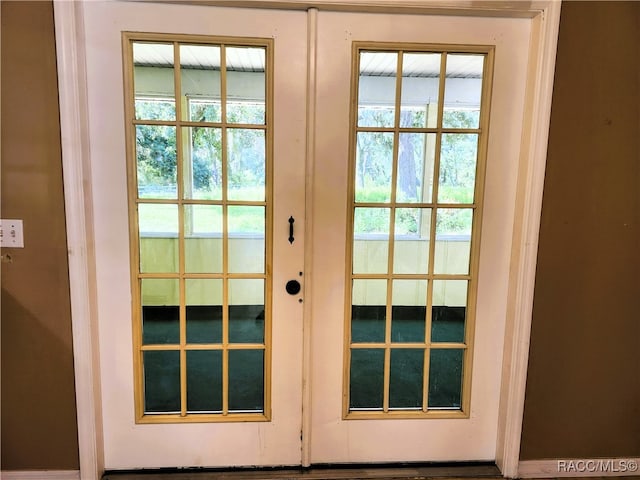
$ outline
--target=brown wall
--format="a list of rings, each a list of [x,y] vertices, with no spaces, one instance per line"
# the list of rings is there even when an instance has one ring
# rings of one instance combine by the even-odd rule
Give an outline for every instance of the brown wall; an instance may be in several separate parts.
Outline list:
[[[1,401],[1,469],[78,469],[78,455],[68,277],[62,181],[62,173],[52,4],[48,2],[3,2],[1,6],[1,153],[2,169],[1,217],[24,219],[24,249],[2,249],[13,257],[13,264],[2,264],[1,331],[2,396]]]
[[[640,2],[564,2],[562,8],[542,217],[521,454],[522,459],[640,456],[640,259]]]
[[[522,447],[522,459],[610,456],[640,456],[640,318],[636,300],[640,298],[640,281],[637,276],[640,261],[640,3],[567,2],[563,3],[540,245]],[[50,2],[5,2],[1,3],[2,39],[2,218],[24,218],[26,248],[12,250],[13,264],[2,264],[2,469],[78,469],[68,285],[61,172],[52,9]]]

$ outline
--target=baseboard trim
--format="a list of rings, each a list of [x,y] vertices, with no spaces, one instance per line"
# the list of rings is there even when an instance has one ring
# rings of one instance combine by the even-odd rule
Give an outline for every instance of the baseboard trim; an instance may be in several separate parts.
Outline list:
[[[40,470],[18,471],[3,471],[0,472],[0,477],[4,480],[80,480],[80,474],[79,470]]]
[[[518,465],[518,478],[527,478],[594,477],[603,477],[612,476],[616,477],[631,476],[636,476],[640,475],[640,457],[628,457],[626,458],[609,458],[605,459],[601,458],[579,459],[556,459],[524,461],[520,461]]]

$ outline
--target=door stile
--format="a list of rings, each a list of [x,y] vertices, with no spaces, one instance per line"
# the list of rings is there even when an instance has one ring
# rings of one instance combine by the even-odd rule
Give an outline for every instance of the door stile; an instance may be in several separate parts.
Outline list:
[[[305,221],[304,225],[305,237],[303,297],[302,380],[302,392],[301,407],[302,411],[301,440],[301,465],[308,468],[311,464],[312,394],[312,383],[311,379],[312,353],[313,301],[312,303],[313,251],[314,185],[315,155],[317,77],[317,40],[318,8],[309,8],[306,15],[307,21],[307,69],[306,88],[307,92],[306,111],[306,147],[305,170]]]
[[[491,47],[486,53],[483,70],[485,74],[481,96],[481,103],[483,107],[480,113],[479,125],[485,125],[484,129],[479,137],[478,152],[478,162],[475,186],[474,213],[470,257],[476,260],[471,262],[469,273],[468,300],[469,322],[466,328],[464,342],[466,346],[463,361],[468,370],[463,377],[463,387],[462,410],[470,413],[471,405],[471,391],[473,371],[473,355],[475,344],[474,340],[477,321],[476,312],[478,293],[478,286],[480,250],[482,234],[482,224],[484,201],[479,201],[475,199],[483,199],[485,195],[486,172],[490,130],[491,130],[490,113],[493,88],[495,47]]]

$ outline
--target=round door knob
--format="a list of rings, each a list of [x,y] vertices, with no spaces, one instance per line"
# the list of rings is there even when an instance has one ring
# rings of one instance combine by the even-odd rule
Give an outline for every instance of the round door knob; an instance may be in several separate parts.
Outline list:
[[[287,292],[291,295],[295,295],[299,293],[301,289],[301,287],[300,283],[296,280],[291,280],[287,282],[286,287],[285,287]]]

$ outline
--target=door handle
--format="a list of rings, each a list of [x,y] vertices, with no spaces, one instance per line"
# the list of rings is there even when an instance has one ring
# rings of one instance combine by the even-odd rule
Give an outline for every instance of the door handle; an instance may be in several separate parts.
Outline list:
[[[295,220],[291,215],[289,219],[288,218],[289,226],[289,236],[288,240],[291,245],[294,241],[294,224]]]

